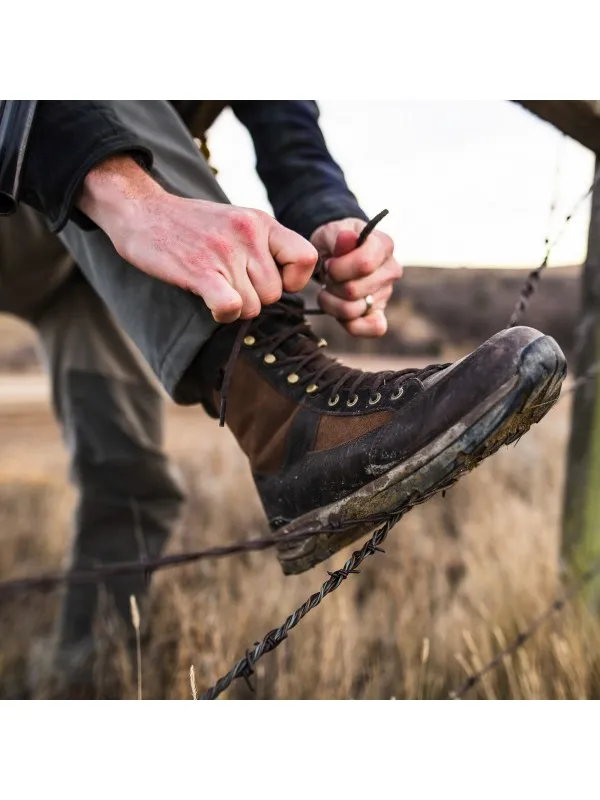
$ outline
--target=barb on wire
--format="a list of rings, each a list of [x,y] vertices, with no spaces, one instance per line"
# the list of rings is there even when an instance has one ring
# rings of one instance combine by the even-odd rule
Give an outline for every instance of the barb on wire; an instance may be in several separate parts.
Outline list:
[[[529,273],[508,323],[507,327],[513,327],[518,325],[523,313],[525,312],[540,280],[542,274],[548,265],[549,258],[553,250],[564,234],[570,222],[575,215],[600,181],[600,169],[595,175],[592,183],[585,193],[576,202],[568,215],[566,216],[562,226],[556,235],[551,239],[549,235],[544,242],[546,247],[544,257],[540,265]]]
[[[289,616],[281,626],[268,632],[260,642],[256,642],[236,664],[211,687],[200,696],[200,700],[214,700],[237,678],[241,677],[247,680],[253,674],[255,664],[262,656],[278,647],[287,637],[290,630],[298,625],[307,613],[319,605],[324,598],[340,586],[344,580],[352,574],[359,574],[358,568],[365,558],[378,552],[384,553],[380,546],[384,541],[391,529],[405,513],[403,512],[388,517],[385,523],[379,527],[361,549],[354,551],[342,568],[328,573],[329,577],[322,585],[319,591],[310,596],[305,602]]]
[[[486,674],[500,666],[503,661],[526,644],[543,624],[564,608],[566,604],[579,594],[592,580],[600,575],[600,558],[576,580],[565,593],[555,599],[538,617],[534,619],[528,627],[522,631],[504,648],[478,670],[470,675],[459,688],[449,693],[449,699],[460,699],[473,688],[478,685]]]

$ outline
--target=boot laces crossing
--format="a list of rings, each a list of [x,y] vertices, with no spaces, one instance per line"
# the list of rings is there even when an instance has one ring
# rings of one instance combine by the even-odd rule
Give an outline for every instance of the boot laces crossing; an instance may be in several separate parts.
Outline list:
[[[424,379],[450,365],[448,363],[432,365],[422,368],[409,368],[398,371],[369,372],[346,366],[323,352],[323,342],[313,331],[305,319],[305,314],[323,314],[320,310],[305,310],[296,304],[283,300],[271,306],[265,307],[257,319],[245,321],[241,324],[225,368],[221,391],[220,414],[220,426],[224,425],[227,400],[231,379],[240,351],[248,334],[252,330],[260,347],[260,352],[265,354],[277,352],[277,363],[279,368],[289,366],[298,377],[297,386],[315,386],[311,394],[315,396],[329,390],[329,405],[336,405],[341,391],[347,391],[349,406],[357,403],[359,390],[369,390],[371,403],[378,402],[381,396],[380,389],[389,390],[394,400],[402,396],[405,382],[412,378]]]
[[[384,387],[392,389],[392,399],[399,399],[403,393],[403,383],[414,377],[422,379],[449,366],[449,364],[432,365],[422,369],[411,368],[398,371],[367,372],[346,366],[322,353],[322,345],[306,321],[305,315],[317,315],[325,313],[319,309],[304,310],[302,306],[282,300],[275,304],[263,308],[258,318],[244,321],[240,326],[224,371],[221,392],[219,424],[224,426],[228,393],[235,365],[246,337],[251,329],[261,336],[261,346],[268,348],[265,352],[279,350],[287,343],[294,343],[286,349],[294,352],[279,353],[278,363],[280,367],[289,365],[293,367],[300,385],[311,385],[313,395],[330,390],[329,405],[335,405],[338,401],[340,392],[346,388],[349,392],[348,405],[352,407],[358,400],[358,389],[370,389],[370,403],[375,404],[381,397],[379,389]],[[365,225],[358,238],[356,248],[361,246],[379,222],[388,214],[385,208]],[[320,257],[318,261],[315,275],[323,285],[327,272],[325,261]],[[264,331],[263,325],[271,319],[276,322],[277,316],[284,324],[270,326],[275,332]]]

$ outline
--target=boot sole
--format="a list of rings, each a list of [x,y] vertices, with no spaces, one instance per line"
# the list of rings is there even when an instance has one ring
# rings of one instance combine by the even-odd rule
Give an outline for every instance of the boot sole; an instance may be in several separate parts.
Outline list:
[[[558,400],[562,383],[566,375],[566,360],[561,350],[552,337],[540,336],[523,349],[514,377],[452,427],[424,448],[347,497],[297,518],[274,534],[282,539],[277,547],[279,561],[285,575],[299,574],[317,565],[360,537],[368,535],[381,525],[381,521],[358,522],[358,520],[385,514],[403,514],[451,485],[501,447],[517,440],[534,424],[540,421]],[[322,531],[309,538],[286,543],[285,539],[307,529]]]

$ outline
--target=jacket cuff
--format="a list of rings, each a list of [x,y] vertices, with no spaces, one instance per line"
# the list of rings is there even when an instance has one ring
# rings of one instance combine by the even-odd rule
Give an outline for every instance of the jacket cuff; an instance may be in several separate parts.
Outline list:
[[[22,177],[21,200],[43,214],[53,233],[59,233],[71,218],[82,227],[95,228],[94,224],[75,208],[77,196],[85,177],[92,167],[112,155],[129,154],[148,170],[152,165],[152,153],[138,135],[122,124],[108,101],[38,101],[29,142],[29,148]]]
[[[78,167],[76,171],[65,175],[62,192],[60,180],[56,185],[60,193],[60,201],[55,205],[51,204],[47,217],[50,229],[54,233],[60,232],[70,220],[85,230],[95,230],[98,226],[74,205],[79,191],[86,176],[93,167],[110,156],[127,154],[136,160],[140,165],[149,170],[152,166],[153,160],[152,152],[137,140],[127,136],[118,135],[101,143]]]
[[[326,190],[321,194],[313,195],[309,197],[305,196],[288,208],[280,220],[282,224],[306,238],[309,239],[317,228],[329,222],[350,218],[358,218],[367,222],[369,218],[361,208],[351,192],[346,193],[332,194],[331,190]]]

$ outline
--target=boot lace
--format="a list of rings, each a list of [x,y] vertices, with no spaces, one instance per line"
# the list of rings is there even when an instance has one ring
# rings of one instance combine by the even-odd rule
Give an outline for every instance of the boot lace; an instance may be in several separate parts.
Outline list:
[[[264,307],[259,317],[241,324],[225,368],[221,389],[220,426],[224,426],[228,392],[233,371],[241,349],[250,330],[254,333],[262,355],[277,353],[277,367],[291,367],[297,379],[297,385],[311,388],[311,395],[321,394],[329,390],[328,404],[333,407],[339,402],[340,394],[344,390],[348,392],[347,405],[351,407],[358,401],[358,391],[369,389],[369,404],[374,405],[381,399],[381,390],[391,391],[391,399],[399,399],[403,394],[406,381],[415,377],[422,380],[439,371],[448,367],[450,363],[431,365],[424,368],[409,368],[398,371],[369,372],[347,366],[322,352],[325,342],[316,335],[306,321],[305,314],[322,314],[322,310],[305,310],[284,300],[268,307]],[[275,333],[266,332],[267,320],[283,320],[286,326],[278,327]],[[285,353],[284,343],[294,341],[294,354]]]
[[[358,402],[358,390],[370,389],[369,403],[374,406],[382,397],[380,389],[391,389],[391,399],[399,399],[403,394],[406,381],[415,377],[423,379],[449,366],[449,363],[428,366],[424,368],[409,368],[398,371],[369,372],[345,366],[335,359],[325,355],[321,350],[327,343],[315,335],[304,316],[325,314],[321,309],[305,310],[302,306],[286,300],[282,300],[271,306],[264,307],[256,319],[244,321],[240,326],[224,371],[221,392],[219,425],[223,426],[225,422],[227,399],[233,371],[243,344],[252,329],[266,354],[278,353],[276,359],[279,367],[290,366],[297,379],[295,383],[310,388],[310,394],[315,395],[329,390],[328,405],[336,406],[344,389],[348,392],[347,406],[351,407]],[[357,241],[356,247],[360,246],[378,223],[388,212],[383,211],[367,223]],[[316,273],[317,278],[322,284],[326,274],[324,259],[319,258]],[[294,340],[293,353],[285,353],[284,344]],[[284,322],[283,326],[269,325],[269,319],[275,322],[278,318]],[[274,328],[275,332],[268,332]]]

